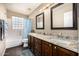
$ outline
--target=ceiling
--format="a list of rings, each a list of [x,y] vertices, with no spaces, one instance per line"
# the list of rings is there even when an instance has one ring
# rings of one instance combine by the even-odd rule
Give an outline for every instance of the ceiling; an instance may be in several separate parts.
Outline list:
[[[41,5],[41,3],[6,3],[5,5],[8,10],[19,13],[26,15],[28,15],[32,13],[35,9]]]

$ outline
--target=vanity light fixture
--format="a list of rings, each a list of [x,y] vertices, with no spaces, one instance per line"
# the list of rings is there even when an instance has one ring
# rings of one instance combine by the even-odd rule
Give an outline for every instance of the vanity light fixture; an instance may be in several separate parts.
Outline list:
[[[40,11],[42,11],[50,7],[53,3],[51,4],[47,4],[46,6],[39,10]]]

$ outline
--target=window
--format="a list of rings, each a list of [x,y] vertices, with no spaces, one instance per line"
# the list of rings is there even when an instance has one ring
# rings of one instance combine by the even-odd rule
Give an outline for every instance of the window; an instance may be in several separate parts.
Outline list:
[[[12,16],[12,29],[23,29],[24,25],[23,20],[24,22],[24,18],[23,18]]]

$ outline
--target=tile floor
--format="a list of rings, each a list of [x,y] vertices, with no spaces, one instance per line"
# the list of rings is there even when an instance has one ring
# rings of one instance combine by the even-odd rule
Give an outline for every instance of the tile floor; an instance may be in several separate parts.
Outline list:
[[[10,48],[6,50],[4,56],[34,56],[30,50],[29,48],[24,48],[24,50],[22,46],[20,46],[16,47]]]

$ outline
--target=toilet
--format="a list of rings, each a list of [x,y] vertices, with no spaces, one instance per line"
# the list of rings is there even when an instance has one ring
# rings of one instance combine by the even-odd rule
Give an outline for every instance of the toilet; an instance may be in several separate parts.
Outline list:
[[[24,47],[28,47],[28,38],[22,40],[23,46]]]

